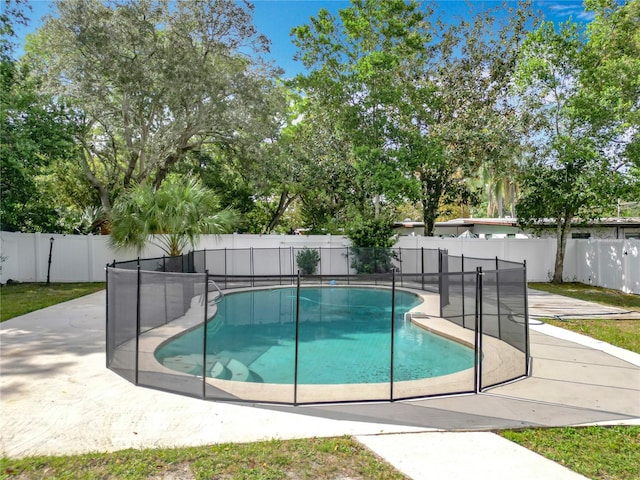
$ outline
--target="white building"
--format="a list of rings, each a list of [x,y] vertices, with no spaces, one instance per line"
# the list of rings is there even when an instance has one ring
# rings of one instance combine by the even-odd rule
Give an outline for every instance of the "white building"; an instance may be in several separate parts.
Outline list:
[[[554,221],[548,219],[540,231],[524,230],[518,225],[517,218],[463,218],[440,222],[436,222],[434,229],[434,236],[441,237],[458,237],[462,235],[480,238],[535,238],[556,237],[556,226]],[[578,239],[640,239],[640,218],[608,218],[582,223],[574,222],[571,232],[571,238]],[[407,220],[400,222],[395,222],[394,227],[399,235],[424,235],[424,223]]]

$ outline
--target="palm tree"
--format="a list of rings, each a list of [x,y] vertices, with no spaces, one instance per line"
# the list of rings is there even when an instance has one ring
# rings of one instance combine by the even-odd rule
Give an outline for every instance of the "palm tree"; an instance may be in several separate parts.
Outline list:
[[[510,216],[515,217],[515,206],[519,193],[517,178],[520,167],[519,158],[514,155],[506,155],[504,156],[495,158],[481,166],[481,177],[488,203],[487,206],[487,216],[502,218],[507,212]]]
[[[231,231],[238,221],[238,214],[229,209],[219,210],[215,194],[206,188],[194,177],[169,176],[158,189],[149,184],[138,185],[117,199],[111,211],[111,244],[117,248],[134,248],[139,252],[149,243],[159,246],[168,256],[180,256],[188,246],[194,247],[197,237],[201,234],[219,234]]]

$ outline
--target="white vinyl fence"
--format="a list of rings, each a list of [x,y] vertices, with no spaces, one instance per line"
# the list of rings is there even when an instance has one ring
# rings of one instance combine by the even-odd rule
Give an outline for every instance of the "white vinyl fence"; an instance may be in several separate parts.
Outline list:
[[[599,240],[577,240],[568,245],[565,260],[564,279],[618,290],[628,293],[640,294],[640,240],[632,239],[626,240],[603,239]]]
[[[0,282],[4,283],[10,279],[22,282],[46,282],[48,275],[51,282],[99,282],[105,279],[104,266],[114,260],[125,260],[134,259],[139,255],[132,251],[114,251],[110,246],[107,236],[0,232],[0,253],[2,257]],[[597,285],[633,293],[640,294],[640,240],[569,240],[565,257],[564,274],[565,280]],[[395,247],[406,249],[420,248],[433,249],[447,249],[450,255],[462,255],[475,258],[495,258],[519,262],[526,261],[529,281],[549,281],[553,272],[556,246],[554,238],[534,239],[508,239],[438,238],[415,236],[401,236]],[[206,235],[201,237],[196,249],[280,248],[299,247],[321,248],[340,247],[351,244],[348,238],[342,236],[322,235],[313,236],[232,234],[218,236]],[[161,257],[164,253],[157,247],[151,246],[140,254],[141,258]],[[49,265],[49,252],[52,260]]]

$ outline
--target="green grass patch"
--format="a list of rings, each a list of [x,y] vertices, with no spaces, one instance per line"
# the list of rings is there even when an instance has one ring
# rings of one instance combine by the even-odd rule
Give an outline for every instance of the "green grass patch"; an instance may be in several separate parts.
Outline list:
[[[614,427],[594,426],[577,428],[568,427],[564,428],[532,429],[497,432],[502,436],[565,466],[574,471],[594,480],[637,480],[640,461],[640,426],[618,426]],[[568,329],[634,352],[640,353],[640,320],[590,319],[566,320],[544,319],[546,323]],[[531,288],[605,305],[640,311],[640,296],[609,289],[576,283],[553,284],[547,283],[529,283]]]
[[[160,478],[230,479],[321,479],[330,478],[407,480],[405,476],[383,461],[353,439],[346,437],[334,438],[318,438],[284,441],[277,440],[242,444],[224,444],[202,447],[171,449],[137,450],[130,449],[111,453],[56,457],[32,457],[21,459],[0,458],[0,478],[39,479],[91,479],[102,478],[135,479]]]
[[[535,289],[574,298],[627,309],[631,310],[640,311],[640,295],[628,294],[615,290],[599,287],[578,283],[565,283],[561,284],[543,283],[528,283],[529,287]]]
[[[640,354],[640,320],[592,319],[583,319],[560,320],[552,319],[543,319],[546,323],[573,331]],[[640,295],[628,294],[614,290],[577,283],[554,284],[546,283],[530,283],[529,287],[536,289],[583,300],[595,302],[605,305],[640,311]]]
[[[520,431],[503,431],[498,433],[502,436],[565,466],[574,471],[592,479],[603,480],[635,480],[639,479],[640,453],[640,426],[622,426],[608,427],[592,426],[592,427],[569,428],[529,429]]]
[[[34,311],[92,293],[105,289],[105,283],[51,283],[47,285],[44,283],[18,283],[14,284],[4,285],[0,287],[0,322]]]
[[[546,323],[573,331],[608,343],[640,354],[640,320],[620,320],[598,319],[563,320],[545,319]]]

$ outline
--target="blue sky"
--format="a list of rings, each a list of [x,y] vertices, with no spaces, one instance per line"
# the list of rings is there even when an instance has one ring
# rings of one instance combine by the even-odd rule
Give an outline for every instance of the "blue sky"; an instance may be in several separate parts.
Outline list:
[[[293,27],[307,23],[310,17],[316,15],[320,8],[326,8],[333,13],[348,6],[350,2],[343,0],[255,0],[254,22],[259,31],[272,41],[271,50],[272,57],[279,66],[285,70],[285,77],[293,76],[304,68],[292,59],[297,49],[292,45],[289,33]],[[534,8],[542,13],[547,19],[555,21],[563,21],[571,17],[575,20],[589,20],[584,10],[582,0],[534,0]],[[27,29],[17,28],[17,32],[22,39],[25,34],[38,28],[41,24],[41,18],[52,11],[49,0],[28,0],[32,8],[30,25]],[[436,2],[447,16],[451,18],[468,15],[469,8],[466,2],[458,0],[437,0]],[[493,0],[486,1],[470,0],[474,8],[493,7],[501,5],[503,1]],[[22,51],[20,47],[15,54],[20,55]],[[514,6],[516,1],[510,1]]]

